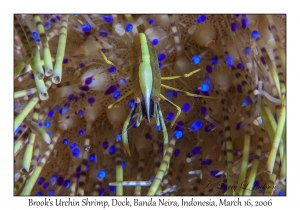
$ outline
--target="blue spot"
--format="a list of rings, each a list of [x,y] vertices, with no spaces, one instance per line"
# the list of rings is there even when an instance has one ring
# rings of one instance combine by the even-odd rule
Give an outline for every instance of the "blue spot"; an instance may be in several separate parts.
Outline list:
[[[229,55],[227,55],[225,59],[227,65],[231,68],[233,67],[234,63],[232,57]]]
[[[232,23],[231,25],[231,29],[234,33],[237,29],[237,27],[236,23]]]
[[[93,79],[93,77],[88,77],[87,79],[86,77],[85,84],[87,85],[91,84]]]
[[[218,57],[216,56],[211,59],[211,64],[214,66],[216,66],[218,62]]]
[[[149,181],[153,182],[155,178],[155,176],[151,176]]]
[[[42,128],[42,123],[39,123],[38,126],[40,128]]]
[[[179,121],[176,125],[175,129],[178,130],[183,130],[183,122],[181,121]]]
[[[173,91],[173,97],[178,97],[178,92],[177,91]]]
[[[63,184],[64,188],[68,189],[70,186],[70,180],[65,180],[64,185]]]
[[[204,15],[202,15],[197,18],[197,23],[200,24],[201,24],[206,21],[206,16]]]
[[[172,99],[173,95],[173,91],[169,90],[168,90],[166,94],[167,97],[170,101]]]
[[[124,161],[122,161],[122,169],[125,169],[126,167],[126,165]]]
[[[63,59],[63,64],[64,64],[68,63],[68,59],[66,58]]]
[[[123,86],[127,83],[126,82],[124,79],[120,79],[119,82],[120,85]]]
[[[202,163],[203,166],[208,166],[212,164],[212,160],[210,159],[205,159],[207,160],[203,160]]]
[[[192,59],[192,64],[196,65],[196,64],[200,63],[201,59],[201,57],[199,56],[194,56]]]
[[[60,187],[62,185],[64,180],[63,176],[60,176],[59,178],[58,176],[57,183]]]
[[[42,196],[42,192],[39,192],[35,195],[38,196]]]
[[[77,144],[73,143],[70,145],[70,149],[72,150],[75,149],[76,145]]]
[[[132,99],[129,103],[129,107],[132,108],[135,104],[134,99]]]
[[[109,149],[109,154],[112,155],[115,153],[115,146],[113,144]]]
[[[239,14],[235,14],[236,17],[239,17],[241,15]]]
[[[284,196],[284,194],[283,190],[281,190],[278,192],[278,196]]]
[[[49,30],[51,26],[50,22],[46,22],[44,25],[44,29],[47,30]]]
[[[116,72],[116,67],[112,66],[113,67],[108,68],[109,73],[113,74],[114,73]]]
[[[82,117],[84,116],[84,111],[83,110],[79,110],[78,113],[79,116]]]
[[[151,42],[153,46],[155,46],[159,44],[159,40],[157,39],[153,39]]]
[[[54,190],[50,190],[47,194],[49,196],[54,196],[55,194]]]
[[[39,186],[43,184],[45,180],[43,177],[40,177],[37,181],[38,186]]]
[[[51,110],[48,112],[48,116],[50,119],[53,118],[54,114],[54,112],[55,111]]]
[[[85,131],[82,129],[81,128],[78,132],[78,135],[82,137],[85,135]]]
[[[164,53],[162,53],[158,55],[158,61],[162,61],[165,60],[166,57]]]
[[[163,65],[160,61],[159,64],[159,69],[161,69]]]
[[[91,26],[88,24],[84,24],[86,25],[83,25],[81,29],[82,29],[83,32],[87,33],[91,31]]]
[[[227,190],[227,185],[224,183],[222,183],[221,188],[223,192],[226,192]]]
[[[206,92],[210,90],[210,86],[206,84],[202,84],[199,88],[199,90],[204,91],[202,92]]]
[[[116,142],[118,142],[122,140],[122,136],[121,135],[117,135],[116,138]]]
[[[14,106],[14,110],[15,110],[17,105],[15,103]]]
[[[102,187],[99,191],[99,196],[104,196],[105,191],[104,190]]]
[[[180,155],[180,150],[178,149],[177,148],[174,152],[174,156],[177,157]]]
[[[240,63],[237,64],[237,69],[242,70],[243,69],[243,65]]]
[[[95,160],[95,154],[91,154],[89,157],[90,162],[94,162]]]
[[[117,90],[117,86],[116,85],[112,85],[105,91],[105,95],[108,95],[113,93]]]
[[[51,136],[51,132],[45,132],[47,133],[50,138]]]
[[[82,86],[81,85],[80,90],[84,91],[88,91],[89,90],[89,86],[85,85],[86,86]]]
[[[59,106],[57,105],[55,106],[54,107],[54,111],[58,111],[59,110]]]
[[[204,107],[201,108],[201,113],[203,117],[206,116],[207,112],[207,109]]]
[[[76,172],[80,172],[81,170],[81,165],[80,165],[76,168]]]
[[[253,186],[253,189],[260,186],[260,182],[258,180],[254,180],[256,181],[254,182],[252,188]]]
[[[93,104],[95,101],[94,97],[90,97],[89,99],[88,97],[88,102],[91,104]]]
[[[241,122],[240,122],[236,124],[236,130],[240,130],[241,124]]]
[[[77,14],[73,14],[73,16],[77,17],[79,15]]]
[[[37,45],[40,44],[40,39],[36,39],[35,42]]]
[[[190,105],[187,103],[185,103],[182,108],[182,111],[185,113],[189,111],[190,109]]]
[[[108,24],[113,22],[113,20],[112,16],[102,16],[102,20],[106,23],[108,23]]]
[[[99,30],[99,36],[103,37],[107,37],[108,36],[108,32],[105,30]]]
[[[120,92],[118,90],[117,92],[115,92],[113,97],[116,101],[120,96]]]
[[[47,190],[49,187],[49,183],[47,182],[48,183],[44,183],[43,188],[45,190]]]
[[[248,47],[245,48],[245,53],[246,55],[250,55],[251,53],[251,49]]]
[[[74,158],[78,158],[80,155],[80,150],[77,148],[75,148],[72,153],[72,155]]]
[[[68,139],[64,138],[66,139],[63,139],[63,143],[64,145],[68,145],[68,141],[69,143]]]
[[[106,171],[105,170],[101,170],[98,175],[99,180],[100,179],[104,179],[106,176]]]
[[[258,31],[254,30],[254,32],[253,30],[251,35],[254,40],[258,39],[259,38],[259,34]]]
[[[110,144],[106,141],[105,140],[102,144],[103,149],[107,149],[109,145]]]
[[[160,130],[162,129],[160,125],[158,126],[156,126],[156,130],[158,131],[162,131]]]
[[[252,104],[252,102],[250,98],[248,97],[250,96],[246,96],[243,101],[242,103],[242,107],[247,106],[250,104]]]
[[[130,32],[133,28],[133,25],[132,24],[128,24],[125,29],[126,32]]]
[[[44,124],[45,127],[47,128],[51,127],[51,123],[49,121],[45,121]]]
[[[179,130],[178,130],[174,132],[174,137],[177,141],[179,139],[183,136],[183,132]]]
[[[58,177],[56,173],[54,174],[53,174],[50,180],[50,182],[52,186],[56,184],[57,178]]]
[[[174,114],[175,113],[172,112],[168,113],[167,118],[167,119],[169,122],[173,120],[174,118]]]
[[[201,128],[203,124],[202,123],[201,121],[197,121],[193,123],[191,127],[190,132],[195,132]]]
[[[80,173],[77,173],[76,176],[76,178],[79,182],[80,178]]]
[[[196,155],[200,153],[200,147],[194,147],[192,150],[192,154],[195,155]]]
[[[215,175],[219,173],[219,171],[210,171],[210,175],[214,178],[218,178],[222,176],[223,175]]]
[[[213,70],[212,70],[211,66],[207,65],[206,67],[206,71],[211,74]]]
[[[18,131],[20,131],[21,127],[20,125],[15,131],[16,134]]]
[[[209,85],[211,81],[209,77],[207,75],[204,79],[204,83],[208,85]]]
[[[244,15],[241,20],[241,23],[242,27],[244,30],[248,28],[249,24],[249,22],[246,16]]]
[[[110,190],[112,194],[115,194],[116,192],[116,187],[110,187]]]
[[[37,32],[33,32],[32,35],[32,36],[35,40],[38,36],[38,33]]]
[[[150,18],[148,22],[152,27],[155,23],[155,20],[152,18]]]

